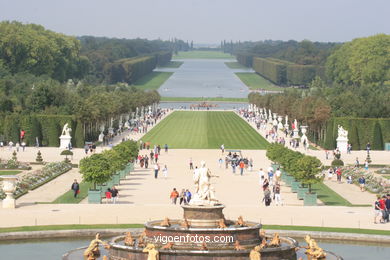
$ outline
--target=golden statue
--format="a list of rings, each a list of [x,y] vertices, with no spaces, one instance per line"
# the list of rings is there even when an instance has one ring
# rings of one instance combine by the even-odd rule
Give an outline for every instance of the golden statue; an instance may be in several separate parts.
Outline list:
[[[260,250],[261,250],[260,246],[255,246],[254,249],[251,250],[249,255],[249,259],[252,260],[261,260],[261,255]]]
[[[97,233],[94,240],[91,241],[90,244],[83,254],[85,260],[95,260],[100,257],[100,253],[99,246],[100,244],[104,245],[105,248],[109,248],[110,247],[109,244],[101,240],[100,239],[100,235],[101,234]]]
[[[310,237],[310,235],[306,235],[305,237],[305,241],[306,241],[308,245],[307,247],[306,254],[310,256],[315,259],[322,259],[326,258],[326,254],[323,250],[323,249],[318,246],[315,240]]]
[[[242,216],[239,216],[237,221],[236,221],[235,225],[237,225],[241,227],[246,227],[247,225],[244,221]]]
[[[262,249],[266,247],[267,247],[267,242],[266,238],[263,238],[261,244],[260,245],[260,249]]]
[[[144,238],[146,235],[145,229],[140,235],[138,238],[138,247],[145,247],[145,242]]]
[[[279,234],[277,233],[275,233],[270,243],[269,244],[270,247],[279,247],[280,245],[280,241]]]
[[[164,217],[166,218],[160,223],[160,226],[165,227],[170,227],[171,226],[170,221],[168,217]]]
[[[227,228],[226,223],[225,225],[225,221],[223,218],[219,220],[218,223],[218,227],[222,229]]]
[[[240,244],[238,240],[236,240],[234,246],[234,247],[236,251],[244,250],[246,249],[242,246]]]
[[[101,260],[108,260],[108,257],[107,256],[103,256],[103,259]]]
[[[143,252],[148,253],[148,257],[147,260],[158,260],[159,258],[159,252],[155,249],[155,245],[153,244],[147,244],[147,245],[143,250]]]
[[[172,250],[174,245],[174,243],[172,242],[170,242],[168,243],[161,248],[161,249]]]
[[[260,229],[259,233],[260,237],[265,238],[266,238],[266,235],[265,230],[261,229]]]
[[[131,232],[126,232],[126,236],[124,240],[124,244],[127,246],[134,246],[135,241],[134,240],[131,234]]]
[[[201,250],[208,251],[207,245],[204,241],[201,246]]]
[[[184,228],[188,229],[190,226],[190,224],[187,219],[183,219],[185,220],[181,223],[181,227]]]

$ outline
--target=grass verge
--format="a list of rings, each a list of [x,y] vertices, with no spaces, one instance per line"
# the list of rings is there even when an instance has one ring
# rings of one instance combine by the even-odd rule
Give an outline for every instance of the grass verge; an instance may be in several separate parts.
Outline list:
[[[225,53],[218,51],[189,51],[185,52],[180,52],[172,57],[174,58],[172,59],[234,59],[235,57],[227,53]]]
[[[158,66],[158,68],[178,68],[185,62],[179,61],[171,61],[166,64],[162,66]]]
[[[137,88],[144,90],[156,90],[174,73],[170,72],[151,72],[135,82],[134,85]]]
[[[88,190],[90,187],[90,183],[82,182],[80,184],[80,192],[77,197],[78,198],[74,198],[74,194],[73,190],[70,190],[65,193],[57,198],[52,202],[50,203],[55,204],[77,204],[79,203],[88,196]]]
[[[312,191],[316,192],[317,194],[317,198],[322,201],[325,205],[332,206],[339,206],[358,207],[369,207],[372,205],[360,204],[352,204],[326,185],[327,184],[321,183],[317,183],[312,185]]]
[[[57,225],[35,226],[9,227],[11,228],[0,228],[0,233],[11,232],[21,232],[38,231],[61,230],[71,230],[94,229],[109,229],[142,228],[145,226],[142,224],[97,224],[95,225]],[[262,228],[267,229],[281,230],[302,231],[334,232],[343,233],[361,234],[378,235],[390,235],[390,231],[386,230],[361,229],[355,228],[346,228],[326,227],[304,226],[278,225],[263,225]]]
[[[247,67],[246,67],[241,64],[237,62],[225,62],[225,64],[228,68],[233,69],[251,69]]]
[[[249,99],[245,98],[212,98],[194,97],[161,97],[160,101],[173,102],[179,102],[198,101],[209,101],[228,102],[236,102],[247,103]]]
[[[23,171],[13,170],[15,171],[9,170],[10,171],[4,170],[6,171],[0,171],[0,175],[15,175],[20,173]]]
[[[121,228],[141,228],[145,226],[142,224],[96,224],[94,225],[54,225],[32,226],[13,227],[5,228],[0,228],[0,233],[11,232],[20,232],[39,231],[60,230],[72,230],[93,229],[103,229],[114,228],[112,229]]]
[[[252,90],[258,90],[263,89],[261,90],[276,91],[284,91],[284,88],[275,85],[269,81],[265,79],[259,75],[255,73],[248,73],[242,72],[244,73],[239,72],[241,73],[235,73],[245,85],[249,87]]]

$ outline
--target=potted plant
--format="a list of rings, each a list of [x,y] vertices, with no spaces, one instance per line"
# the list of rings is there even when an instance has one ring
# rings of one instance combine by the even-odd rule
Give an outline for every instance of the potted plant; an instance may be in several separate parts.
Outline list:
[[[92,156],[81,159],[79,167],[84,182],[88,182],[93,184],[93,186],[88,192],[88,203],[96,203],[101,204],[101,190],[97,189],[96,185],[101,185],[105,183],[111,179],[112,175],[112,170],[111,163],[108,157],[103,154],[93,154]]]
[[[317,205],[317,194],[312,192],[311,185],[323,180],[318,175],[321,171],[322,164],[321,164],[320,160],[315,157],[309,156],[305,156],[300,159],[297,162],[298,171],[296,176],[298,180],[304,184],[308,185],[308,190],[304,197],[304,206],[310,206]]]

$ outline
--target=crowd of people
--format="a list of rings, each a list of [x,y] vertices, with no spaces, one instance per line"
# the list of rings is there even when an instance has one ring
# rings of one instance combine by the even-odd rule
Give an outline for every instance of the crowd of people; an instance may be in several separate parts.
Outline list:
[[[183,188],[180,193],[175,189],[174,187],[170,195],[171,203],[176,205],[177,203],[178,198],[179,200],[179,205],[184,204],[184,205],[188,205],[191,200],[192,196],[192,193],[188,190],[190,189],[185,189]]]
[[[262,168],[261,168],[258,173],[260,181],[259,182],[261,189],[262,187],[263,193],[263,197],[262,202],[264,202],[265,206],[270,206],[270,205],[274,200],[276,206],[281,205],[283,205],[281,195],[281,187],[280,183],[281,179],[281,175],[282,173],[278,167],[274,173],[274,168],[270,167],[269,167],[267,172],[266,174]],[[272,187],[272,192],[271,190]]]

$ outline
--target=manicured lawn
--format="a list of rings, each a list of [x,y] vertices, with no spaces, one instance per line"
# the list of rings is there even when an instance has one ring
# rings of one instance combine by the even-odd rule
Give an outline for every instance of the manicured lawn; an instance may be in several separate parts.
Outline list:
[[[161,97],[161,101],[179,102],[188,101],[212,101],[231,102],[243,102],[247,103],[249,99],[245,98],[216,98],[218,97],[212,98],[194,97]]]
[[[173,73],[171,72],[153,72],[143,77],[137,81],[135,82],[134,86],[140,89],[146,90],[147,89],[157,90]]]
[[[322,183],[318,183],[313,185],[312,186],[312,191],[316,192],[317,194],[317,198],[321,200],[325,205],[334,206],[345,206],[354,207],[361,206],[366,207],[364,206],[369,206],[371,205],[367,205],[361,204],[363,205],[358,205],[352,204],[341,196],[326,185],[326,184]]]
[[[237,62],[225,62],[225,65],[231,69],[249,69],[251,68],[246,67],[241,64]]]
[[[272,91],[282,91],[285,89],[277,86],[255,73],[247,73],[243,72],[245,73],[235,73],[245,85],[249,87],[252,90],[260,90],[260,89]]]
[[[35,226],[28,226],[16,227],[4,228],[0,228],[0,233],[11,232],[23,232],[36,231],[57,230],[71,230],[92,229],[107,229],[116,228],[120,229],[135,228],[141,228],[145,226],[141,224],[96,224],[94,225],[57,225]]]
[[[176,55],[173,56],[173,59],[234,59],[234,56],[231,55],[227,53],[225,53],[218,51],[189,51],[187,52],[180,52]]]
[[[70,190],[60,196],[51,203],[56,204],[77,204],[79,203],[88,196],[88,190],[91,185],[89,183],[81,182],[80,185],[80,192],[77,197],[78,198],[74,198],[74,194],[73,190]]]
[[[256,132],[253,128],[237,115],[232,112],[200,111],[198,112],[190,111],[176,111],[161,122],[141,139],[145,142],[151,142],[151,144],[167,144],[171,148],[204,149],[218,149],[223,143],[227,149],[266,149],[267,141]]]
[[[171,61],[166,64],[160,67],[159,65],[159,68],[178,68],[185,62],[177,61]]]
[[[20,173],[23,171],[15,170],[1,170],[0,173],[0,175],[15,175]]]

